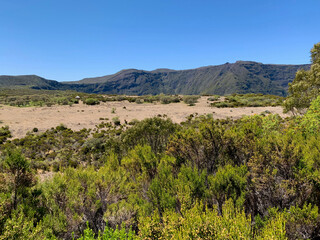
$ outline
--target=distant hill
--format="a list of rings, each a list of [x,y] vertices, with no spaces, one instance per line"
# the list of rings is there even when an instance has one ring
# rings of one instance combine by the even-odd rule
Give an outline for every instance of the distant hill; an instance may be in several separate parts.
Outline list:
[[[56,81],[48,80],[38,76],[34,75],[27,75],[13,76],[4,75],[0,76],[0,87],[3,88],[27,88],[25,87],[32,88],[37,88],[42,89],[55,90],[55,89],[63,86],[64,84],[60,83]]]
[[[123,94],[134,95],[159,94],[161,93],[170,94],[214,94],[223,95],[235,93],[256,93],[271,94],[283,96],[287,93],[288,83],[294,79],[296,71],[300,69],[310,69],[310,64],[300,65],[285,65],[265,64],[247,61],[238,61],[235,63],[227,63],[222,65],[210,66],[187,70],[158,69],[153,71],[149,71],[133,69],[123,70],[114,74],[101,77],[89,78],[73,82],[59,82],[48,80],[35,76],[0,76],[0,87],[25,86],[38,89],[67,90],[75,90],[90,93]]]
[[[95,84],[85,84],[85,87],[81,84],[67,84],[52,80],[50,80],[34,75],[22,75],[14,76],[4,75],[0,75],[0,89],[18,89],[29,88],[43,90],[70,90],[89,91],[93,91],[96,86],[95,85]],[[92,85],[92,89],[89,87]]]

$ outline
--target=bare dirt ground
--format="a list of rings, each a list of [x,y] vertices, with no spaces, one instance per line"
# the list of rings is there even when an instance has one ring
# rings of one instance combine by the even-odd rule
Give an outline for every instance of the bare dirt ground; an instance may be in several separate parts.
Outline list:
[[[122,123],[125,120],[130,121],[134,119],[141,120],[147,118],[165,114],[175,122],[179,123],[186,120],[186,117],[192,114],[212,114],[215,119],[231,117],[235,119],[247,115],[259,114],[267,110],[274,114],[278,114],[283,117],[290,116],[282,113],[282,107],[255,107],[233,108],[216,108],[210,107],[207,101],[207,97],[201,97],[195,106],[189,106],[183,102],[179,103],[164,104],[156,103],[146,103],[142,104],[130,103],[128,101],[120,102],[113,102],[101,103],[100,105],[90,106],[81,103],[70,106],[60,106],[56,105],[51,107],[33,107],[23,108],[4,106],[0,106],[0,119],[2,122],[0,126],[8,125],[14,138],[24,137],[26,133],[36,127],[40,132],[62,124],[74,130],[79,130],[83,128],[93,128],[101,122],[100,118],[107,118],[111,121],[115,117],[119,117]]]

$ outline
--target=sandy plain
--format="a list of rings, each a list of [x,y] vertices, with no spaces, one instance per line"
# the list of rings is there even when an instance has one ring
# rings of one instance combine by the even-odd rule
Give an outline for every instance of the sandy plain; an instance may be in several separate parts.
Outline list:
[[[14,138],[20,138],[26,135],[26,133],[36,127],[41,132],[56,126],[62,124],[74,130],[79,130],[83,128],[93,128],[101,122],[100,118],[107,118],[111,121],[113,117],[118,117],[122,123],[126,120],[128,122],[134,119],[141,120],[159,115],[166,115],[175,122],[179,123],[185,120],[191,114],[196,114],[200,115],[207,114],[212,114],[214,119],[229,117],[235,119],[239,118],[245,115],[259,114],[267,110],[274,114],[278,114],[283,117],[289,116],[283,113],[282,107],[254,107],[232,108],[216,108],[210,107],[207,98],[209,97],[201,97],[195,106],[189,106],[183,102],[167,104],[155,103],[147,103],[139,104],[126,101],[120,102],[108,102],[98,105],[90,106],[86,105],[81,102],[72,106],[63,106],[55,105],[51,107],[28,107],[24,108],[5,106],[0,106],[0,126],[8,125]]]

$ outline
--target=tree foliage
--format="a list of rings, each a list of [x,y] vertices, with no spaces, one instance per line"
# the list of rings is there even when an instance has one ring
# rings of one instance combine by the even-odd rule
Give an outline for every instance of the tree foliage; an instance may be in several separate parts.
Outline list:
[[[289,95],[284,103],[285,110],[286,112],[291,111],[293,112],[304,113],[307,108],[309,107],[311,102],[319,96],[320,92],[320,43],[316,43],[311,50],[311,69],[307,71],[303,70],[299,70],[296,74],[296,76],[292,83],[289,84]]]

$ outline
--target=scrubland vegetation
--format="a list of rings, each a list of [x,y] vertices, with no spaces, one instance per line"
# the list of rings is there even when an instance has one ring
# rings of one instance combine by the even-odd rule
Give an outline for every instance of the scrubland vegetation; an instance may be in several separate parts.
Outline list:
[[[286,119],[270,114],[249,116],[236,120],[229,119],[214,120],[210,115],[191,117],[181,124],[173,123],[170,119],[158,117],[127,123],[103,121],[93,129],[74,131],[62,125],[42,133],[34,131],[19,139],[10,140],[10,128],[4,127],[0,130],[0,239],[186,239],[316,239],[320,237],[320,96],[308,94],[304,107],[305,114]],[[298,74],[291,86],[288,109],[294,111],[302,109],[296,98],[299,94],[294,87],[300,79]],[[233,96],[237,103],[256,96]],[[314,60],[313,65],[319,64],[319,57]]]
[[[83,93],[72,91],[63,91],[45,90],[23,89],[3,89],[0,93],[0,104],[20,107],[41,106],[45,106],[50,107],[54,105],[67,105],[78,104],[80,99],[84,103],[88,105],[94,105],[102,103],[100,102],[119,101],[124,101],[126,100],[130,102],[141,103],[148,103],[159,102],[163,104],[175,103],[178,102],[183,101],[189,104],[194,104],[200,96],[186,96],[182,97],[177,95],[167,95],[163,94],[155,95],[133,96],[119,95],[113,95],[91,94]]]
[[[315,109],[320,106],[320,98],[315,101],[306,115],[299,118],[283,120],[276,115],[258,115],[237,120],[215,120],[205,116],[194,118],[180,125],[172,123],[168,118],[153,118],[134,123],[131,127],[124,125],[117,126],[112,123],[104,123],[91,130],[73,131],[63,126],[59,126],[44,133],[31,133],[24,138],[4,142],[1,146],[2,157],[1,166],[1,233],[5,239],[23,239],[27,236],[37,239],[50,238],[66,239],[77,238],[89,239],[99,235],[114,236],[120,239],[157,239],[161,238],[188,239],[279,239],[287,237],[291,239],[310,238],[318,233],[319,218],[318,213],[320,192],[318,188],[319,154],[319,114]]]
[[[70,105],[78,103],[78,100],[75,98],[79,93],[71,91],[58,91],[44,90],[22,89],[2,89],[0,92],[0,104],[20,107],[41,106],[47,106],[49,107],[56,104],[59,105]]]
[[[96,105],[102,102],[119,101],[126,101],[133,102],[138,104],[158,102],[162,104],[168,104],[172,103],[183,102],[191,106],[195,105],[200,96],[196,95],[186,95],[182,96],[176,95],[167,95],[163,94],[155,95],[133,96],[117,95],[113,95],[91,94],[68,91],[39,90],[27,89],[11,89],[9,90],[1,90],[0,95],[0,104],[20,107],[41,106],[45,106],[50,107],[54,105],[69,105],[78,104],[81,99],[86,105]],[[258,94],[235,94],[224,97],[223,101],[219,96],[215,95],[209,96],[208,99],[210,106],[219,108],[226,107],[249,107],[272,106],[278,106],[282,105],[284,98],[279,96]]]
[[[254,94],[232,94],[234,95],[226,96],[224,101],[218,101],[218,98],[214,97],[209,99],[212,99],[212,101],[217,101],[209,104],[211,105],[209,106],[221,108],[226,107],[256,107],[275,106],[279,106],[283,104],[284,98],[279,96],[272,95]]]

